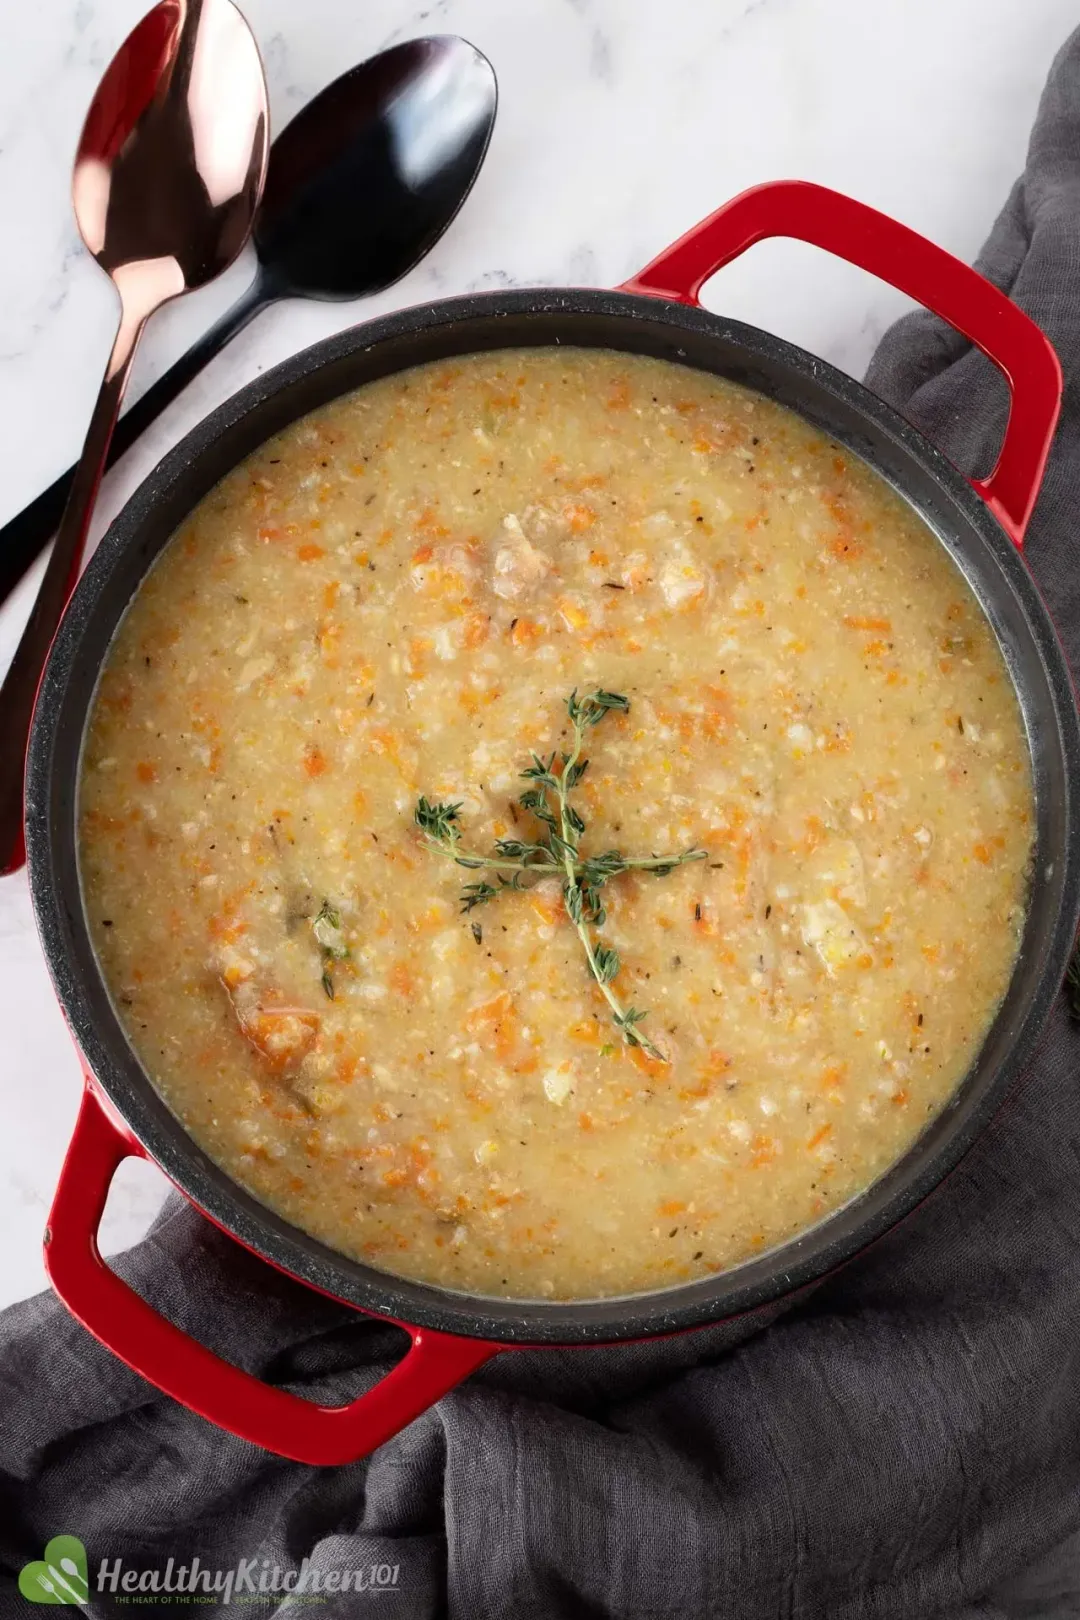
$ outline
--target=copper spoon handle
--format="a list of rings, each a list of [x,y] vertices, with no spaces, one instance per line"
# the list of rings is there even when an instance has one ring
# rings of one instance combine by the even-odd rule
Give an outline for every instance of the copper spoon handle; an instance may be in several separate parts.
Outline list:
[[[114,465],[223,347],[272,301],[275,297],[258,277],[240,299],[120,416],[108,454],[107,467]],[[76,470],[71,466],[37,497],[0,528],[0,605],[6,600],[57,529]]]
[[[27,623],[0,691],[0,870],[5,874],[18,869],[24,858],[23,821],[24,764],[36,694],[51,643],[78,576],[109,447],[138,339],[150,311],[132,316],[125,307],[93,413],[52,552]]]

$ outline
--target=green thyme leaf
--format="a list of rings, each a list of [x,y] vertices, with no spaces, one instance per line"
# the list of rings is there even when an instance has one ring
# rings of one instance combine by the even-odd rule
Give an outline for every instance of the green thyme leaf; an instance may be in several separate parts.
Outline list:
[[[462,891],[460,896],[463,913],[468,913],[476,907],[497,897],[498,889],[485,882],[467,885]]]
[[[415,823],[424,833],[440,842],[446,842],[451,836],[451,829],[458,820],[458,813],[461,807],[460,802],[451,804],[441,803],[432,804],[422,796],[415,807],[414,816]]]

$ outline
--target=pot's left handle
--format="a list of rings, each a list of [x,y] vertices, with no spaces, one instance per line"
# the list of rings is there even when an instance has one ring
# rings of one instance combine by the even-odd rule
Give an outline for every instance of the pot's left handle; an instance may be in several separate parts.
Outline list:
[[[620,289],[697,305],[701,288],[713,274],[750,247],[767,238],[786,236],[814,244],[880,277],[926,306],[980,348],[1005,376],[1010,392],[1010,412],[999,457],[989,478],[971,482],[1015,543],[1020,547],[1038,492],[1060,409],[1063,376],[1053,345],[1032,319],[981,274],[913,230],[861,202],[814,183],[777,180],[745,191],[687,232]]]
[[[52,1285],[67,1307],[107,1348],[156,1387],[219,1426],[270,1451],[308,1464],[333,1465],[354,1461],[387,1441],[504,1346],[405,1325],[413,1342],[400,1363],[373,1388],[345,1407],[320,1406],[267,1384],[218,1357],[160,1315],[104,1263],[97,1246],[97,1232],[113,1175],[126,1156],[145,1156],[140,1145],[111,1115],[88,1083],[54,1200],[45,1239],[45,1263]]]

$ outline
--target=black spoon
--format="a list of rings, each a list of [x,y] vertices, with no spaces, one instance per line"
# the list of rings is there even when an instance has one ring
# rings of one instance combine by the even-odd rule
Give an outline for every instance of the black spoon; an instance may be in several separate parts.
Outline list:
[[[468,196],[486,155],[496,113],[498,87],[489,61],[464,39],[449,35],[413,40],[387,50],[339,77],[298,113],[271,145],[265,190],[252,235],[259,263],[255,279],[237,302],[119,419],[108,460],[111,466],[223,346],[267,306],[289,296],[348,301],[385,289],[409,272],[441,237]],[[0,530],[0,603],[5,599],[57,529],[73,475],[72,467]]]

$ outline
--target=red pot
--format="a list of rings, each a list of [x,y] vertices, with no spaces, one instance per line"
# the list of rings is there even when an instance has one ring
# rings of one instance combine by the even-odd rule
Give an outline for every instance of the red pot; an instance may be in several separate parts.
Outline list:
[[[1071,835],[1080,728],[1064,655],[1018,550],[1035,500],[1059,410],[1062,378],[1051,345],[1030,319],[981,276],[899,223],[819,186],[784,181],[747,191],[699,225],[616,292],[546,289],[468,297],[413,309],[330,338],[260,378],[193,431],[149,477],[111,527],[78,587],[56,640],[41,688],[27,765],[27,849],[36,916],[54,983],[85,1061],[88,1085],[46,1233],[46,1264],[56,1292],[94,1335],[152,1383],[222,1427],[283,1455],[319,1465],[347,1462],[379,1445],[490,1357],[521,1346],[593,1344],[673,1333],[749,1310],[824,1274],[890,1227],[942,1180],[986,1124],[1025,1062],[1058,988],[1076,929],[1080,887],[1080,843]],[[165,1106],[133,1055],[104,986],[89,938],[76,865],[76,796],[80,750],[94,685],[114,630],[147,569],[185,516],[226,471],[292,420],[365,382],[420,362],[481,350],[560,342],[650,354],[731,378],[791,407],[878,470],[926,521],[961,567],[999,639],[1026,718],[1036,792],[1036,857],[1023,943],[1009,990],[979,1054],[953,1099],[897,1164],[860,1197],[781,1247],[717,1276],[648,1295],[587,1302],[516,1302],[462,1294],[399,1279],[338,1254],[267,1209],[211,1162]],[[95,1237],[114,1169],[128,1154],[152,1157],[199,1208],[247,1247],[318,1290],[406,1328],[413,1343],[401,1363],[374,1388],[340,1409],[315,1406],[225,1363],[157,1314],[102,1262]],[[780,234],[812,242],[880,275],[958,328],[1001,368],[1011,389],[1012,407],[999,460],[989,479],[970,485],[925,438],[861,386],[794,346],[700,309],[697,292],[716,270],[757,241]]]

